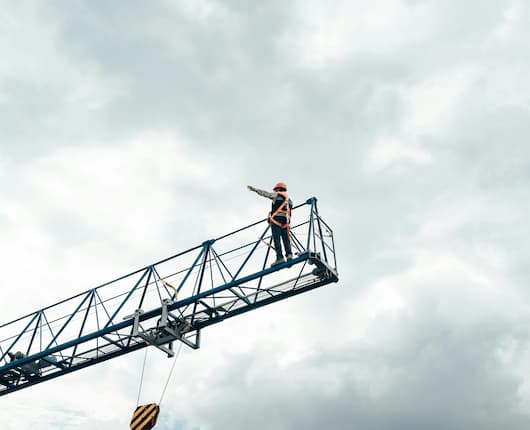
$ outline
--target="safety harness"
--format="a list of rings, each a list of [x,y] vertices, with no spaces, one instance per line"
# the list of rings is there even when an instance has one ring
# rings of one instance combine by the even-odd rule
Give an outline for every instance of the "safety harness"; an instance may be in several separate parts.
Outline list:
[[[274,211],[274,202],[273,204],[271,212],[269,212],[268,219],[269,224],[274,224],[278,226],[283,229],[287,228],[288,230],[290,225],[291,211],[288,194],[281,191],[277,193],[282,196],[284,200],[280,206]],[[280,214],[284,214],[286,218],[286,223],[281,223],[274,218]]]

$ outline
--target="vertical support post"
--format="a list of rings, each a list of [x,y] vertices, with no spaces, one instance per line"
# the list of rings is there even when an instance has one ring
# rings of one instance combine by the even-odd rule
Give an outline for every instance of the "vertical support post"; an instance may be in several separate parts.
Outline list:
[[[162,309],[161,316],[159,324],[159,328],[163,328],[167,326],[168,318],[168,305],[170,304],[170,300],[168,299],[164,299],[162,303]]]
[[[337,262],[335,246],[334,237],[333,233],[330,228],[330,230],[331,238],[333,251],[334,265],[335,270],[337,270],[338,272]]]
[[[139,335],[140,322],[139,320],[140,316],[144,313],[144,311],[140,309],[137,309],[134,314],[134,321],[132,333],[132,336],[135,337]]]
[[[322,228],[319,213],[318,215],[317,200],[315,197],[314,206],[317,219],[317,224],[319,231],[320,239],[323,253],[325,262],[328,262],[327,254],[326,250],[326,246],[322,232]]]
[[[308,199],[306,203],[311,205],[310,209],[309,226],[307,242],[307,246],[306,248],[307,252],[311,252],[311,238],[314,228],[313,221],[314,223],[313,216],[313,210],[316,199],[317,198],[313,197],[309,199]]]
[[[197,290],[196,294],[200,294],[203,279],[206,266],[211,247],[215,240],[211,240],[203,243],[203,258],[202,265],[199,277]],[[192,314],[191,321],[191,325],[193,325],[197,306],[197,301],[195,301]]]

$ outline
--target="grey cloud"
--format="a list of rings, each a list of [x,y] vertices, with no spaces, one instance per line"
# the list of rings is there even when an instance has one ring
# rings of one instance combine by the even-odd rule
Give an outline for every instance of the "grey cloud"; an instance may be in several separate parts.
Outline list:
[[[253,356],[232,356],[226,372],[209,379],[204,392],[196,393],[197,399],[204,397],[205,403],[197,401],[190,412],[200,422],[209,422],[212,429],[223,428],[229,425],[235,428],[268,428],[272,426],[287,429],[301,428],[314,429],[325,427],[344,429],[359,427],[370,429],[465,429],[469,428],[494,429],[505,426],[515,429],[525,429],[529,416],[521,411],[516,394],[518,386],[517,380],[504,370],[496,357],[496,350],[509,333],[523,343],[528,343],[528,333],[514,331],[507,320],[503,326],[482,321],[470,329],[457,328],[438,318],[434,302],[426,301],[411,315],[394,320],[379,320],[377,345],[361,342],[338,348],[323,345],[316,355],[283,369],[278,367],[269,359],[275,355],[265,348]]]
[[[126,5],[99,3],[89,5],[71,2],[42,10],[41,15],[54,24],[57,32],[56,41],[62,53],[80,68],[95,69],[102,75],[124,83],[126,90],[112,100],[100,116],[88,112],[83,130],[93,126],[102,133],[120,132],[129,133],[138,128],[179,127],[211,148],[234,150],[242,146],[256,146],[285,151],[291,157],[300,152],[314,160],[323,156],[330,163],[334,161],[328,151],[322,151],[322,145],[347,154],[346,161],[354,162],[359,152],[351,153],[347,147],[356,147],[360,151],[378,134],[392,129],[399,119],[400,102],[395,88],[429,73],[422,66],[435,64],[439,67],[471,53],[473,44],[490,33],[501,7],[494,2],[481,5],[481,14],[472,22],[454,1],[440,9],[440,21],[454,26],[439,26],[446,32],[434,42],[448,48],[435,59],[430,55],[438,50],[426,46],[431,40],[409,47],[389,58],[375,52],[368,56],[355,56],[347,68],[344,64],[315,71],[300,69],[293,60],[298,55],[283,46],[296,22],[295,10],[277,2],[248,9],[236,3],[215,3],[223,11],[199,22],[163,2],[148,6],[138,2],[130,2]]]

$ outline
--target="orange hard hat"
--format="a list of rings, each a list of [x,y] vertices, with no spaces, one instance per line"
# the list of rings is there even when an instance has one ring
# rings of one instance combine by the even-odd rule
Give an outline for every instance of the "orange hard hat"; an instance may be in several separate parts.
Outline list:
[[[274,186],[273,191],[279,191],[277,190],[282,189],[286,191],[287,191],[287,187],[285,183],[281,182],[279,182]]]

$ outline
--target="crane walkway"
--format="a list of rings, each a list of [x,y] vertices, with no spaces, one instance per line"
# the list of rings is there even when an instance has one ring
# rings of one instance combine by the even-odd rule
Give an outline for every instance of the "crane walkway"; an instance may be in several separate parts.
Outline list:
[[[170,356],[174,355],[174,342],[181,342],[194,349],[199,349],[202,329],[232,317],[328,284],[338,281],[333,231],[318,213],[316,197],[293,208],[291,235],[294,258],[278,265],[269,267],[275,257],[270,234],[270,227],[265,219],[167,258],[136,271],[0,326],[0,396],[85,368],[149,346],[154,346]]]

